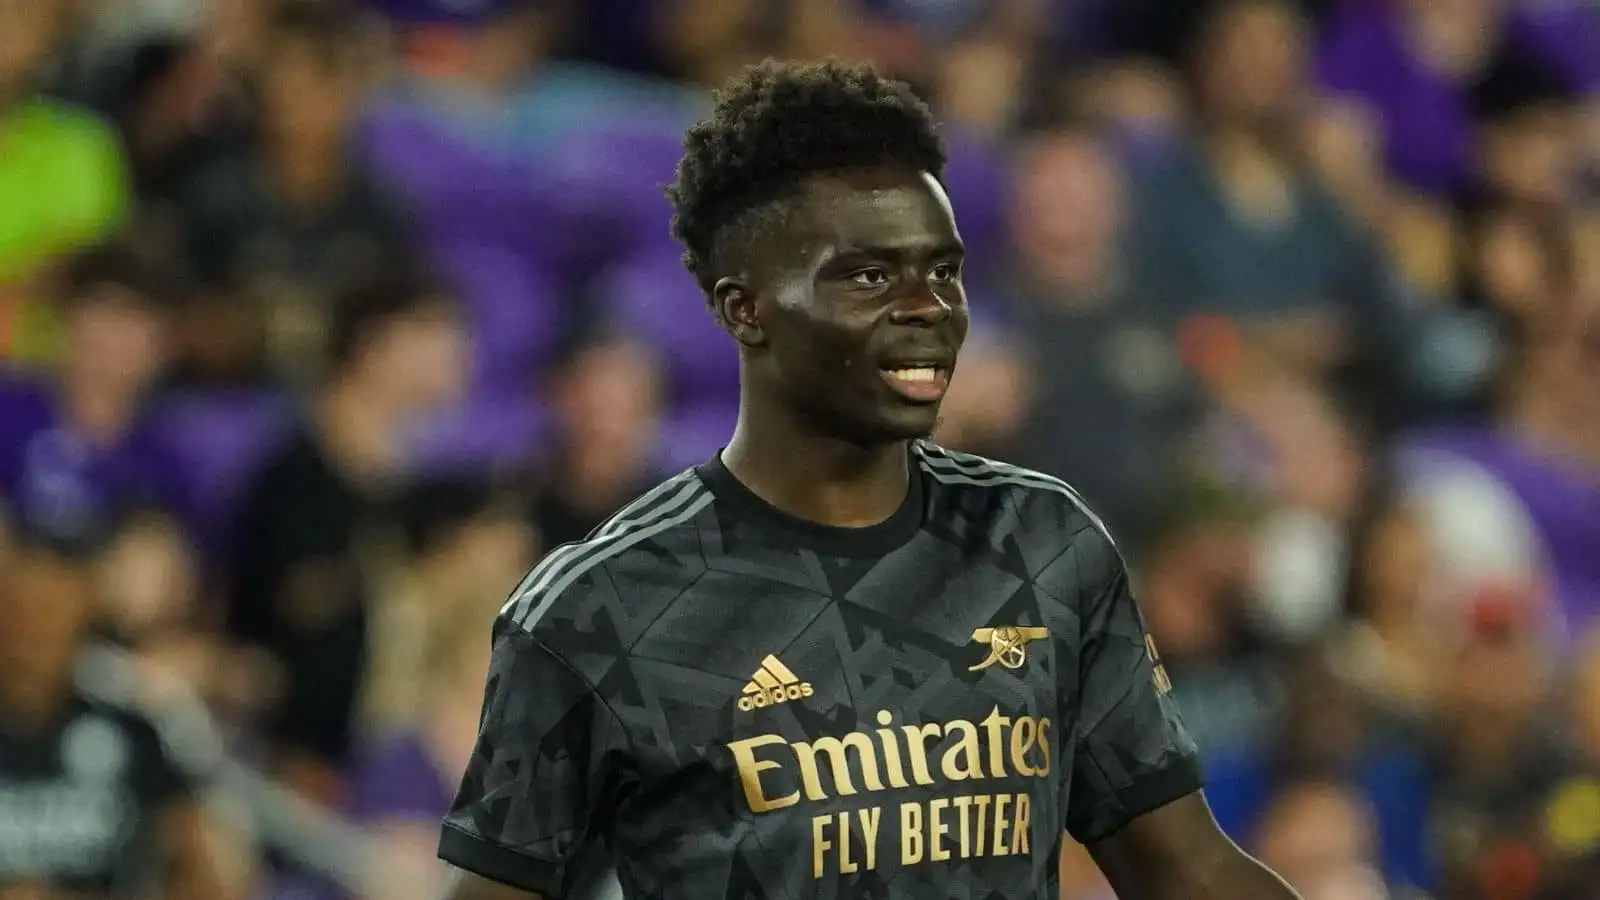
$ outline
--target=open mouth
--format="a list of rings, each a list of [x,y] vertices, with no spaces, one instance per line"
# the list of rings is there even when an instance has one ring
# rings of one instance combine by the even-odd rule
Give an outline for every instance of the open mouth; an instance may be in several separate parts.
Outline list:
[[[910,401],[921,403],[933,402],[942,398],[949,386],[949,369],[933,364],[913,364],[881,369],[880,374],[894,391]]]

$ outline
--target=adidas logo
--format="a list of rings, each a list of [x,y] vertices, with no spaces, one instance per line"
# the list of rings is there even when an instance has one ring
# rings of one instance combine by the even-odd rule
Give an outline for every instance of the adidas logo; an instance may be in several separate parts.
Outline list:
[[[793,700],[813,696],[813,688],[809,682],[801,682],[795,673],[773,655],[768,655],[754,674],[751,681],[745,685],[737,705],[739,709],[746,712],[780,704]]]

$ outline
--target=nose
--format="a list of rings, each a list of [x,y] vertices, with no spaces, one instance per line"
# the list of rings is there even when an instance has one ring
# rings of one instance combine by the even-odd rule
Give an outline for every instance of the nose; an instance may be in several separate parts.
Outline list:
[[[889,314],[893,324],[925,327],[931,327],[947,321],[952,315],[953,309],[950,303],[924,283],[906,292],[896,303]]]

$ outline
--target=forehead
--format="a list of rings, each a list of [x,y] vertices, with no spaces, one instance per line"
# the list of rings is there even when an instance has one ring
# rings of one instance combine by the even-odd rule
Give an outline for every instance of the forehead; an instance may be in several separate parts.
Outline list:
[[[892,248],[913,251],[947,247],[960,241],[951,204],[943,187],[929,173],[894,169],[852,170],[811,177],[803,186],[793,226],[810,242],[837,248]]]

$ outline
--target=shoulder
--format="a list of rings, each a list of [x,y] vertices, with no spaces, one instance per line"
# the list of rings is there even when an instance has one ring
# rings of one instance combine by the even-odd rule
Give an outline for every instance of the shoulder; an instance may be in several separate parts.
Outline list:
[[[918,441],[913,444],[913,453],[921,471],[936,483],[948,487],[1007,495],[1025,506],[1033,515],[1054,517],[1078,531],[1088,529],[1110,541],[1110,537],[1103,522],[1075,488],[1062,479],[1035,470],[972,454],[950,450],[928,441]]]
[[[988,509],[992,516],[1004,516],[1010,521],[993,526],[999,531],[1013,536],[1026,557],[1034,558],[1040,568],[1036,576],[1058,569],[1081,572],[1114,572],[1122,566],[1118,546],[1101,518],[1070,483],[1045,473],[972,454],[949,450],[927,440],[913,443],[913,453],[921,472],[934,483],[936,492],[951,495],[951,505],[962,511],[943,513],[936,508],[932,515],[969,516],[972,508]]]
[[[595,528],[585,539],[553,548],[523,577],[500,611],[497,627],[502,633],[526,633],[555,649],[560,633],[599,614],[596,593],[612,604],[611,616],[625,615],[628,607],[665,593],[677,593],[690,584],[704,567],[692,564],[701,558],[695,519],[713,503],[713,494],[692,468],[667,480],[630,502]]]

